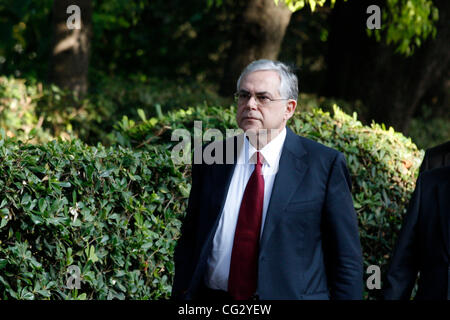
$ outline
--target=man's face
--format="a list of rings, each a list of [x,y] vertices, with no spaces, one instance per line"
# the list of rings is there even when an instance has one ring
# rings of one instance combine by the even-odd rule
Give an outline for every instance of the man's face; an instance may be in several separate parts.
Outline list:
[[[236,118],[238,126],[246,132],[248,131],[256,133],[261,129],[267,129],[268,133],[272,129],[276,129],[278,134],[285,126],[287,121],[293,114],[296,104],[296,100],[289,100],[271,101],[268,99],[282,99],[287,97],[281,97],[279,92],[280,84],[280,77],[276,71],[268,70],[256,71],[246,75],[241,81],[239,91],[249,93],[250,97],[242,101],[238,101],[238,108]],[[261,103],[257,100],[263,100],[267,103]]]

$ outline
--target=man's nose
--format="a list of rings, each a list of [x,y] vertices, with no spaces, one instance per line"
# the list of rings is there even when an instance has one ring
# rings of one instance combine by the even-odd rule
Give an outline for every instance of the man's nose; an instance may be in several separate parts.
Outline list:
[[[250,95],[250,96],[246,104],[247,107],[254,109],[256,109],[258,105],[258,103],[257,99],[255,95]]]

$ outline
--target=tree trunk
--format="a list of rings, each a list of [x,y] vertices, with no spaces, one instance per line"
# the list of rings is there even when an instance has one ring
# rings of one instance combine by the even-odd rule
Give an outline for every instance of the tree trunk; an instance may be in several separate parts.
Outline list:
[[[55,0],[53,6],[53,40],[50,65],[50,81],[63,88],[72,90],[78,97],[82,97],[87,93],[88,87],[88,73],[90,49],[90,44],[92,32],[92,5],[91,0]],[[72,13],[67,13],[67,8],[71,5],[76,5],[80,8],[81,18],[81,29],[69,29],[67,22]]]
[[[329,51],[327,58],[328,77],[323,94],[349,100],[361,99],[368,109],[364,117],[368,121],[373,120],[393,126],[397,130],[405,132],[414,113],[427,93],[438,83],[445,81],[450,65],[450,26],[450,0],[435,0],[433,4],[439,8],[439,20],[437,24],[437,34],[435,39],[429,37],[412,56],[407,58],[394,52],[395,48],[387,45],[383,42],[376,42],[373,37],[369,38],[366,34],[366,21],[369,16],[366,12],[366,8],[373,3],[380,6],[382,13],[386,8],[385,1],[359,0],[360,1],[338,2],[330,17]]]
[[[275,5],[274,0],[250,0],[242,14],[238,16],[235,22],[235,35],[229,51],[220,87],[220,95],[229,96],[236,90],[236,83],[239,76],[243,69],[252,61],[265,58],[274,60],[277,59],[279,52],[292,12],[284,5],[284,1],[280,1],[278,6]]]

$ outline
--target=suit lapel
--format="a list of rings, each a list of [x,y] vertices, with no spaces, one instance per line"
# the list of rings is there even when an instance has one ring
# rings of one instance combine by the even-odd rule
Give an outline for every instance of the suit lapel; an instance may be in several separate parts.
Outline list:
[[[266,218],[260,244],[260,250],[262,250],[267,243],[286,206],[292,197],[298,186],[301,182],[308,168],[306,157],[307,153],[304,149],[298,136],[293,133],[288,127],[286,127],[287,133],[285,141],[283,146],[279,164],[279,169],[275,178],[269,205],[267,211]]]
[[[444,243],[446,250],[447,256],[450,257],[450,235],[449,237],[450,229],[450,183],[448,181],[441,186],[443,187],[438,188],[438,211],[441,221],[443,236]]]
[[[227,162],[226,145],[223,143],[223,151],[224,159],[223,164],[215,164],[210,166],[209,170],[211,170],[210,179],[207,180],[210,182],[209,188],[210,192],[207,196],[209,201],[208,223],[207,230],[211,230],[214,234],[216,229],[215,225],[223,209],[231,180],[237,160],[237,155],[241,147],[240,142],[238,139],[239,135],[232,138],[234,151],[232,163]]]
[[[216,218],[222,211],[226,198],[231,179],[235,166],[235,164],[224,164],[222,165],[217,165],[212,173],[211,180],[210,206],[211,210],[212,218]]]

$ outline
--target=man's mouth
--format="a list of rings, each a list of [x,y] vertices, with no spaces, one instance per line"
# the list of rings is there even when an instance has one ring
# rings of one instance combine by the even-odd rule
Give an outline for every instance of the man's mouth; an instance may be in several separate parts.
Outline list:
[[[253,117],[244,117],[244,120],[258,120],[259,122],[260,119]]]

